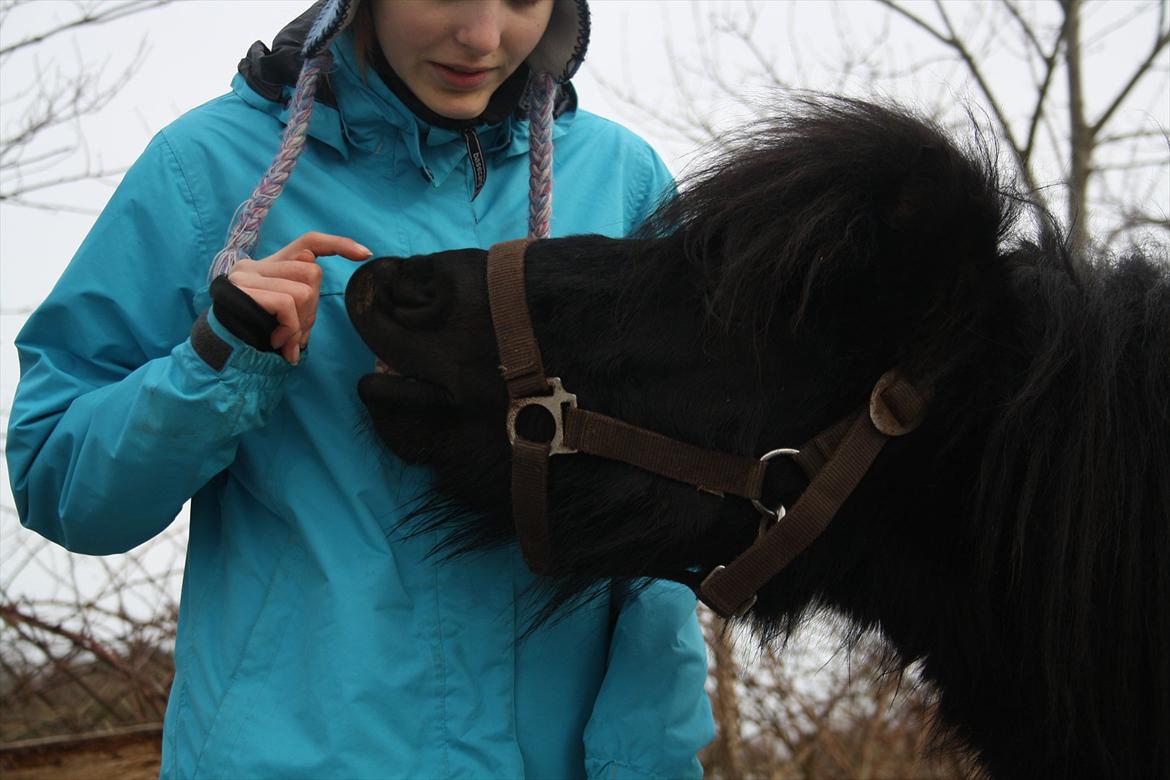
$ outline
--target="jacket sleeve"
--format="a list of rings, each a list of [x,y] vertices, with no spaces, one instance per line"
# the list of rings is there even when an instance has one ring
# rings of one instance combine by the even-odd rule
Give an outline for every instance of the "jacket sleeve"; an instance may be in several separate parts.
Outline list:
[[[214,249],[201,222],[200,206],[165,135],[160,133],[131,168],[47,300],[31,316],[16,340],[22,374],[10,416],[7,450],[10,479],[22,524],[71,550],[91,554],[121,553],[150,538],[168,525],[188,498],[233,461],[239,434],[262,424],[281,393],[289,368],[278,355],[256,351],[232,336],[210,315],[199,323],[219,348],[218,372],[197,354],[188,336],[196,319],[195,293],[205,287],[204,277]]]
[[[706,647],[695,613],[696,600],[688,589],[675,583],[658,582],[624,601],[614,628],[606,674],[585,733],[586,769],[590,780],[702,778],[703,771],[696,753],[714,738],[715,726],[705,686],[707,667]]]

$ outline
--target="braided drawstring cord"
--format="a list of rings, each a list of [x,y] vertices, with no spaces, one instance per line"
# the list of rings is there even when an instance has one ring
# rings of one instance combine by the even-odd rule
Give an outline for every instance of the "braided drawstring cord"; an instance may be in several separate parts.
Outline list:
[[[541,239],[549,237],[551,228],[553,149],[552,134],[557,83],[549,73],[536,73],[533,77],[530,88],[530,146],[529,223],[528,232],[530,238]]]
[[[238,260],[249,258],[258,241],[261,226],[271,207],[281,192],[305,146],[318,81],[322,73],[328,71],[332,65],[332,55],[327,50],[307,61],[300,72],[290,104],[289,116],[277,155],[248,200],[243,203],[234,217],[226,245],[215,257],[209,271],[209,279],[228,273]]]
[[[282,191],[305,145],[318,79],[332,67],[332,56],[326,51],[306,62],[300,73],[290,105],[289,116],[277,155],[248,200],[241,204],[233,220],[225,246],[215,257],[209,271],[209,279],[228,273],[238,260],[249,258],[258,241],[261,226],[273,204]],[[538,73],[533,76],[530,99],[530,133],[529,236],[536,239],[549,237],[551,228],[553,151],[552,134],[557,83],[549,73]]]

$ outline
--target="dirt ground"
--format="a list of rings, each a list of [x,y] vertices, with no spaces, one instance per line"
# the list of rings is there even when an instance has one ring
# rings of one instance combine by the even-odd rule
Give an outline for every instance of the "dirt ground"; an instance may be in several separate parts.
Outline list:
[[[0,747],[0,778],[6,780],[153,780],[159,776],[161,753],[161,731],[152,727],[74,740],[44,740]]]

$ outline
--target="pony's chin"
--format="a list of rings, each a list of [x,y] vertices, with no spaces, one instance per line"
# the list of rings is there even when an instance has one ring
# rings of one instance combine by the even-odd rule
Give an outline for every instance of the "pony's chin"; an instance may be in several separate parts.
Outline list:
[[[375,432],[385,445],[401,459],[412,464],[428,464],[434,459],[436,435],[454,424],[453,405],[450,393],[439,385],[401,376],[376,373],[363,376],[358,382],[358,395],[366,407]]]
[[[440,408],[451,409],[454,405],[451,394],[443,386],[414,377],[378,372],[365,375],[359,380],[358,393],[363,403],[374,413],[380,408],[387,409],[395,409],[406,412],[430,412]]]

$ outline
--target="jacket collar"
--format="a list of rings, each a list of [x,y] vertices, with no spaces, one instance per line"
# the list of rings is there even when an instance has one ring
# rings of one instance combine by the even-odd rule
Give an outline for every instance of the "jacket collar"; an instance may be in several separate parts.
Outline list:
[[[413,163],[438,187],[462,161],[468,152],[461,131],[432,126],[414,113],[371,68],[361,69],[355,59],[352,35],[347,29],[331,44],[335,68],[319,86],[308,133],[346,158],[355,150],[374,154],[387,144],[402,141]],[[232,88],[247,103],[287,123],[288,106],[302,62],[300,46],[314,19],[312,8],[284,28],[273,41],[272,50],[257,40],[240,63]],[[490,155],[501,153],[508,157],[528,153],[528,123],[518,111],[498,123],[476,127],[482,149]],[[562,84],[553,139],[562,136],[576,114],[576,93],[570,84]]]

